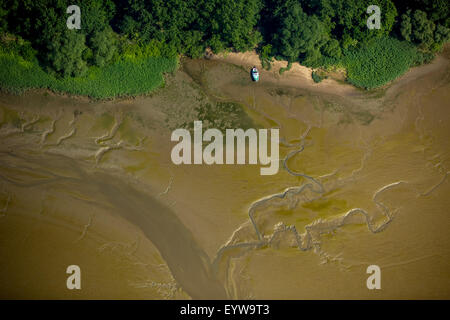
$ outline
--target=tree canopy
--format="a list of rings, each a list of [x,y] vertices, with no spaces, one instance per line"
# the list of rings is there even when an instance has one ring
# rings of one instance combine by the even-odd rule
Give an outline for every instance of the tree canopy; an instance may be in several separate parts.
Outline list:
[[[449,40],[449,11],[448,0],[412,0],[407,3],[396,0],[176,0],[103,0],[80,1],[82,26],[80,30],[67,30],[66,24],[67,14],[66,9],[74,1],[64,0],[4,0],[0,5],[0,32],[18,35],[29,41],[38,52],[38,58],[44,66],[64,77],[83,74],[86,67],[93,66],[103,67],[115,61],[118,56],[126,54],[131,55],[158,49],[161,53],[176,53],[199,58],[209,46],[215,53],[225,50],[246,51],[258,47],[265,48],[265,56],[271,55],[292,61],[298,61],[308,66],[318,67],[324,59],[341,57],[345,50],[361,48],[372,41],[389,35],[409,42],[426,51],[435,52],[441,49],[443,44]],[[381,8],[381,28],[368,30],[366,23],[369,15],[366,10],[372,4]],[[135,45],[142,46],[138,51]]]
[[[439,23],[435,24],[432,20],[428,18],[427,13],[421,10],[414,10],[409,9],[401,16],[400,31],[403,38],[408,41],[416,44],[425,49],[430,49],[433,51],[439,50],[442,45],[450,39],[450,29]]]

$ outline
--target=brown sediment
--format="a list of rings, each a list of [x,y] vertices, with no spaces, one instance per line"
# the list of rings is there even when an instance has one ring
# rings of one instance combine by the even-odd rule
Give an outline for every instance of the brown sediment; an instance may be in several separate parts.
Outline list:
[[[1,94],[0,99],[0,209],[0,276],[1,298],[392,298],[448,298],[450,293],[448,227],[450,147],[447,137],[450,131],[448,59],[443,55],[429,65],[413,69],[381,92],[365,92],[329,79],[315,85],[307,69],[295,64],[280,77],[277,70],[283,63],[277,62],[271,72],[262,71],[260,83],[250,83],[245,67],[259,64],[254,52],[204,60],[184,60],[182,70],[167,78],[167,86],[151,96],[119,101],[97,102],[55,95],[44,96],[39,92],[30,92],[20,96]],[[196,119],[198,105],[219,101],[240,103],[257,126],[280,128],[281,171],[275,176],[260,176],[258,166],[174,166],[170,159],[170,130]],[[382,291],[375,293],[365,288],[365,267],[377,263],[382,269]],[[70,291],[65,288],[65,267],[79,263],[83,274],[81,291]]]

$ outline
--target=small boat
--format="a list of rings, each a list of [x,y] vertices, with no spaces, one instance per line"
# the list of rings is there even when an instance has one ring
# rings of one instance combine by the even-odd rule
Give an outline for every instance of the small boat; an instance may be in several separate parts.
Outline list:
[[[251,70],[251,76],[253,81],[258,81],[259,79],[259,73],[258,69],[254,66]]]

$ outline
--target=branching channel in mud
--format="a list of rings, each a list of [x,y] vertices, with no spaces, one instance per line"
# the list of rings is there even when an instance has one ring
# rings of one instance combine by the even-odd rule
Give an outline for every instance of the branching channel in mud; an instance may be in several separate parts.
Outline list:
[[[324,185],[317,179],[304,173],[296,172],[288,167],[288,161],[295,156],[299,154],[304,150],[305,146],[304,142],[310,129],[309,125],[305,132],[300,138],[301,142],[295,145],[285,144],[289,147],[294,147],[297,149],[290,152],[283,160],[283,166],[290,175],[298,177],[302,177],[308,181],[299,186],[289,187],[282,192],[269,195],[252,203],[249,208],[248,213],[252,228],[256,234],[256,239],[249,241],[245,239],[241,239],[241,232],[244,228],[248,228],[248,222],[245,223],[236,230],[228,241],[217,252],[213,265],[215,271],[219,273],[221,264],[225,264],[224,275],[226,284],[228,277],[228,271],[229,256],[235,257],[244,255],[250,251],[250,250],[272,245],[280,237],[290,235],[294,240],[292,245],[302,251],[315,250],[313,251],[321,255],[320,244],[320,235],[331,232],[349,223],[349,218],[356,215],[361,215],[364,219],[369,231],[373,233],[377,233],[383,231],[393,218],[393,214],[378,198],[383,192],[396,187],[407,182],[401,181],[397,181],[386,185],[377,190],[373,195],[372,200],[385,219],[381,223],[377,224],[365,209],[359,208],[352,208],[342,215],[328,219],[318,219],[305,226],[305,232],[300,234],[294,225],[287,226],[281,222],[275,225],[272,234],[266,235],[261,230],[255,215],[258,211],[266,208],[272,205],[276,206],[287,205],[291,209],[295,208],[298,204],[300,195],[304,193],[308,190],[313,193],[318,195],[319,197],[326,192]],[[238,249],[238,253],[230,251]],[[274,204],[277,200],[279,203]]]

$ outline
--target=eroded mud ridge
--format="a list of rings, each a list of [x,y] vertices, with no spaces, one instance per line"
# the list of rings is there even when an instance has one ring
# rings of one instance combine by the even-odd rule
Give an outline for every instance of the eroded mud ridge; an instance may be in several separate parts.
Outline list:
[[[327,90],[267,75],[258,83],[250,82],[245,68],[219,61],[186,60],[182,69],[168,78],[166,87],[148,97],[106,102],[97,102],[36,92],[15,96],[3,94],[0,98],[0,275],[1,296],[29,298],[277,298],[450,298],[449,197],[450,147],[449,76],[448,61],[442,57],[439,66],[427,66],[378,92],[365,92],[326,85]],[[170,132],[177,127],[185,127],[198,118],[212,126],[280,128],[280,172],[274,176],[260,176],[258,166],[174,166],[170,159]],[[378,264],[383,272],[383,290],[375,295],[365,287],[367,265]],[[78,264],[83,272],[83,290],[75,292],[65,289],[65,267]]]

